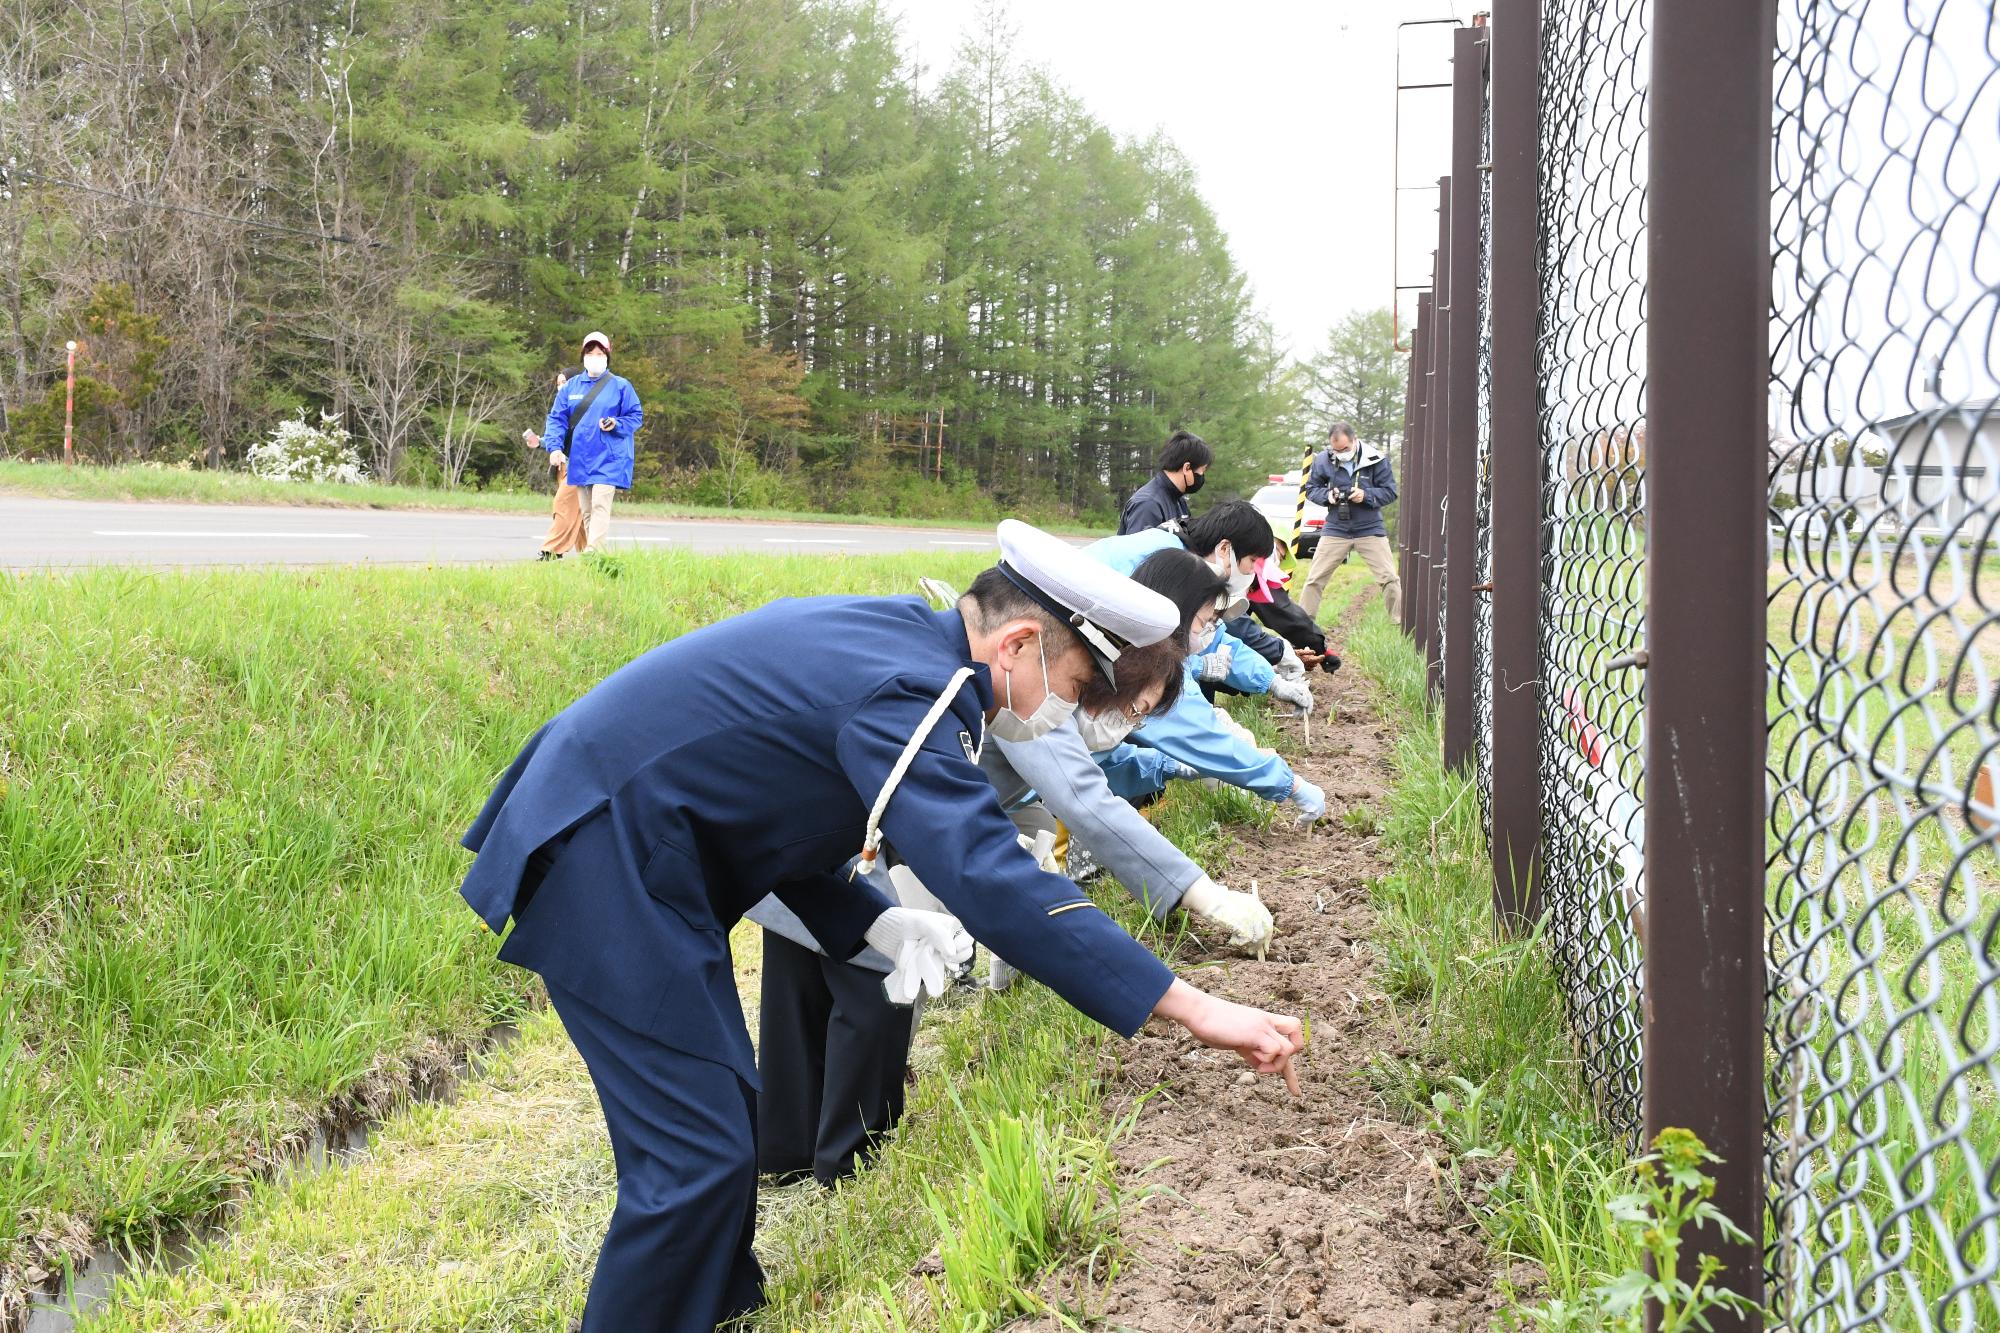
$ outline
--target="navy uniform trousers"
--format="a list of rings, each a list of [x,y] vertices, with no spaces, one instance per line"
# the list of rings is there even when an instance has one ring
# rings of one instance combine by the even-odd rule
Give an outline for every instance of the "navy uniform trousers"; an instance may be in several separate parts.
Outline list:
[[[751,1249],[756,1207],[756,1092],[727,1065],[681,1052],[637,1032],[574,994],[551,984],[550,999],[591,1074],[606,1121],[618,1175],[617,1204],[597,1259],[584,1324],[586,1330],[660,1330],[664,1333],[709,1333],[718,1322],[750,1313],[761,1304],[762,1270]]]

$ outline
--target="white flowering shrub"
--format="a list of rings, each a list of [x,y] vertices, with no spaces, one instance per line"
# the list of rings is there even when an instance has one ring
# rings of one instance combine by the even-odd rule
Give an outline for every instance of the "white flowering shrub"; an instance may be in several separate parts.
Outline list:
[[[368,478],[348,432],[332,414],[321,413],[318,425],[309,424],[302,416],[280,422],[267,439],[249,448],[247,458],[252,473],[261,478],[289,482],[365,483]]]

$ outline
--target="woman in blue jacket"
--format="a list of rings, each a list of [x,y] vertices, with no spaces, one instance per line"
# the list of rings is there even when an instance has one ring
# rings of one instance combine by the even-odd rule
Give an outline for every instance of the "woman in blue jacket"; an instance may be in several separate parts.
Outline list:
[[[585,552],[600,550],[607,533],[613,493],[632,486],[635,460],[634,441],[644,418],[639,398],[630,382],[608,371],[609,336],[594,330],[582,343],[583,374],[567,380],[558,390],[542,434],[542,446],[550,452],[552,467],[568,463],[567,482],[578,488],[585,528]]]

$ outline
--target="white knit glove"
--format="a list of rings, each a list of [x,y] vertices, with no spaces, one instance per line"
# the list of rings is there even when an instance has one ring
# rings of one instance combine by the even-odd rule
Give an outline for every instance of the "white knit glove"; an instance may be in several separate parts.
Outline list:
[[[1291,797],[1298,810],[1296,821],[1302,825],[1310,825],[1325,816],[1326,806],[1324,793],[1320,788],[1302,778],[1296,778]]]
[[[550,451],[549,457],[549,465],[553,468],[560,466],[566,463],[566,455],[564,451],[558,449]]]
[[[1310,690],[1303,679],[1274,678],[1267,691],[1273,698],[1304,711],[1310,711],[1313,706],[1313,698]]]
[[[866,942],[895,964],[884,982],[890,1003],[907,1007],[923,993],[935,997],[944,994],[949,974],[963,967],[971,958],[974,942],[956,919],[946,914],[896,906],[886,909],[865,934]]]
[[[1202,917],[1230,931],[1229,943],[1233,946],[1257,946],[1269,940],[1273,927],[1273,917],[1261,901],[1249,894],[1230,890],[1216,884],[1205,874],[1185,891],[1180,903],[1181,909]]]
[[[1199,659],[1198,678],[1205,683],[1217,683],[1226,679],[1229,673],[1233,651],[1230,645],[1223,644]]]
[[[1302,681],[1306,673],[1306,668],[1293,646],[1287,643],[1284,647],[1282,656],[1275,667],[1276,674],[1281,679],[1288,681]]]

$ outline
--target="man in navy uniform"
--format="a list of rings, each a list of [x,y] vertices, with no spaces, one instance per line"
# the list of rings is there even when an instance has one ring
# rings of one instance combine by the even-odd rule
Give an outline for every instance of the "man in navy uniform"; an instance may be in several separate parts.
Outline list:
[[[542,728],[510,766],[464,841],[478,855],[461,891],[492,929],[508,933],[500,957],[539,973],[594,1079],[609,1131],[620,1187],[585,1311],[585,1330],[708,1330],[759,1305],[762,1274],[754,1257],[756,1069],[733,978],[727,933],[746,908],[771,892],[800,916],[828,956],[850,957],[866,943],[897,962],[892,994],[967,958],[970,946],[950,916],[894,906],[863,881],[832,873],[859,851],[871,858],[884,837],[972,934],[1107,1027],[1129,1037],[1156,1013],[1267,1073],[1284,1071],[1302,1043],[1300,1022],[1231,1003],[1189,987],[1060,876],[1043,872],[1020,845],[976,760],[987,733],[1027,740],[1063,724],[1091,670],[1113,678],[1124,647],[1160,641],[1178,627],[1174,604],[1023,523],[1001,524],[1002,557],[950,611],[934,612],[918,598],[828,597],[781,601],[680,637],[631,661]]]

